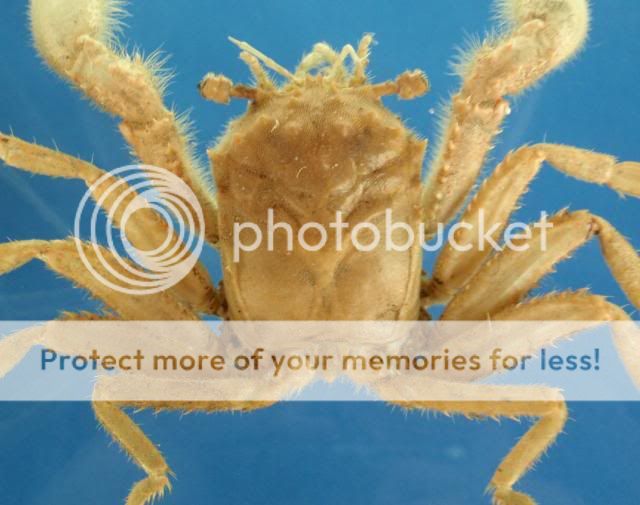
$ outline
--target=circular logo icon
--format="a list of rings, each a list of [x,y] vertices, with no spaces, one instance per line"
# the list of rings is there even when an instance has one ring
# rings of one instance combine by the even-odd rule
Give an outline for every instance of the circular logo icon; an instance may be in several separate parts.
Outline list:
[[[163,291],[175,285],[186,276],[197,263],[204,244],[204,221],[202,209],[194,193],[182,179],[165,169],[148,165],[129,165],[106,173],[90,186],[82,198],[77,210],[74,223],[74,233],[79,254],[83,263],[96,279],[113,290],[132,295],[148,295]],[[81,240],[81,232],[86,229],[87,218],[89,227],[90,239],[88,243]],[[138,212],[146,212],[148,220],[154,211],[153,222],[143,220],[141,215],[135,216]],[[92,210],[87,204],[93,198],[97,204]],[[150,248],[138,247],[141,243],[154,245]],[[87,245],[95,257],[88,258]],[[129,240],[134,236],[138,238],[135,245]]]

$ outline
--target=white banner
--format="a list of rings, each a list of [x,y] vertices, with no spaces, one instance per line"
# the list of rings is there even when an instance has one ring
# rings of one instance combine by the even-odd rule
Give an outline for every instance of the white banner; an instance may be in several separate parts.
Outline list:
[[[515,401],[635,401],[640,399],[640,328],[636,322],[566,321],[505,322],[197,322],[51,321],[47,322],[0,322],[0,401],[76,401],[99,400],[138,404],[144,402],[267,402],[309,400],[376,400],[392,402]]]

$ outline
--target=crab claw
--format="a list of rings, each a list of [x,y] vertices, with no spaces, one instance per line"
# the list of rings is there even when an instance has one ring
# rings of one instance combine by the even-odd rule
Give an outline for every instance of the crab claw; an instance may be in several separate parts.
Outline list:
[[[553,27],[552,31],[555,35],[555,47],[550,57],[554,67],[566,61],[576,54],[584,44],[589,30],[590,18],[588,0],[561,0],[557,1],[541,0],[497,0],[497,14],[501,21],[512,28],[522,26],[529,21],[537,19],[543,21]]]
[[[31,0],[29,10],[32,34],[35,46],[42,58],[58,73],[65,77],[73,66],[77,56],[78,39],[83,36],[88,36],[105,44],[111,43],[118,29],[121,19],[125,13],[122,0]]]

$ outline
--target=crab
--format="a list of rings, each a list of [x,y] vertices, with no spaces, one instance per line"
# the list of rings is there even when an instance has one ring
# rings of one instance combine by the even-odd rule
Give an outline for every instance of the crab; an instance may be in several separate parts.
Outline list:
[[[590,22],[587,0],[499,0],[502,30],[465,55],[458,67],[463,84],[452,100],[433,162],[424,181],[420,178],[426,144],[382,104],[381,96],[414,99],[429,91],[428,79],[419,69],[402,73],[395,81],[372,83],[366,75],[373,36],[365,35],[357,47],[348,45],[338,52],[325,43],[316,44],[292,72],[250,45],[234,39],[256,82],[253,86],[237,84],[223,75],[209,74],[198,84],[203,98],[223,104],[233,99],[249,100],[248,111],[233,121],[210,154],[217,190],[214,195],[193,154],[186,121],[162,103],[166,82],[157,59],[127,53],[118,47],[117,36],[124,7],[120,0],[31,0],[30,9],[32,34],[39,54],[51,68],[107,112],[121,118],[120,132],[141,162],[165,168],[182,179],[196,196],[204,219],[197,231],[221,253],[225,283],[216,288],[200,262],[179,282],[161,292],[140,296],[118,292],[101,283],[78,261],[78,246],[101,273],[109,275],[99,264],[94,247],[71,239],[18,241],[0,245],[0,273],[6,273],[35,258],[103,301],[109,314],[64,314],[67,320],[196,320],[207,314],[235,320],[428,320],[430,306],[445,305],[442,320],[629,320],[625,310],[585,290],[525,298],[543,276],[594,236],[612,273],[634,307],[640,307],[640,259],[631,244],[603,218],[586,211],[562,211],[551,218],[547,249],[539,246],[536,234],[523,240],[527,252],[478,248],[477,229],[482,212],[499,237],[523,193],[545,162],[565,174],[640,198],[640,164],[580,148],[546,143],[521,147],[507,156],[469,199],[486,157],[510,109],[506,97],[519,94],[574,56],[584,44]],[[420,242],[405,251],[358,252],[336,248],[330,252],[286,251],[279,242],[274,251],[246,251],[234,262],[234,223],[249,221],[265,226],[266,209],[277,209],[278,217],[298,229],[310,219],[326,224],[332,211],[342,210],[351,224],[377,219],[387,209],[413,228],[423,224],[427,238],[457,217],[468,226],[456,232],[456,241],[464,250],[446,244],[430,274],[423,273]],[[472,416],[532,416],[540,419],[501,462],[490,483],[496,504],[534,504],[533,498],[512,488],[554,440],[568,419],[563,397],[549,393],[546,401],[519,401],[401,402],[406,409],[429,409]],[[138,403],[95,401],[93,407],[100,423],[148,475],[135,485],[127,498],[127,505],[143,505],[170,488],[170,470],[162,454],[125,412],[127,407],[184,410],[251,410],[265,405],[250,402]],[[98,201],[113,178],[92,163],[0,133],[0,158],[8,165],[34,173],[84,180]],[[171,231],[153,208],[128,216],[126,238],[139,249],[157,248]],[[100,202],[120,225],[123,219],[111,197]],[[113,252],[105,248],[100,253],[118,271]],[[473,391],[460,384],[459,397],[474,400]],[[622,356],[638,374],[632,356]],[[637,350],[636,342],[624,348]]]

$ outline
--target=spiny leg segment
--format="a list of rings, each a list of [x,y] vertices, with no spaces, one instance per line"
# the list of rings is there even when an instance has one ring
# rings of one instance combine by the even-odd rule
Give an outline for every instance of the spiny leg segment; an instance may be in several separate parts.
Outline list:
[[[126,501],[126,505],[141,505],[151,502],[154,498],[163,496],[165,489],[170,489],[169,476],[171,472],[168,466],[160,452],[144,433],[119,406],[111,402],[99,401],[94,401],[93,406],[97,419],[105,429],[136,463],[147,473],[147,477],[134,485]]]
[[[63,339],[57,338],[60,334],[54,334],[53,338],[44,326],[33,326],[0,338],[0,379],[4,378],[14,367],[18,365],[27,353],[36,346],[40,345],[48,349],[52,349],[62,354],[71,355],[77,354],[79,350]],[[107,321],[118,320],[117,316],[110,314],[96,314],[87,312],[73,313],[65,312],[58,318],[63,321]],[[82,347],[81,351],[86,351],[86,347]]]
[[[443,123],[443,134],[423,192],[423,210],[426,229],[429,234],[434,233],[438,223],[446,223],[455,217],[476,180],[487,153],[492,147],[494,137],[499,133],[503,120],[509,112],[509,105],[503,97],[521,92],[573,56],[583,44],[587,34],[589,21],[588,7],[586,0],[502,0],[497,3],[499,16],[506,28],[504,35],[487,39],[480,47],[469,52],[456,67],[463,78],[463,84],[459,92],[453,96],[450,115]]]
[[[569,291],[548,294],[523,301],[496,312],[491,317],[491,321],[504,322],[542,321],[546,322],[528,338],[512,339],[509,345],[510,353],[523,356],[537,353],[542,348],[555,345],[562,339],[569,338],[575,333],[596,325],[598,321],[611,322],[612,336],[620,357],[631,379],[640,387],[640,330],[625,311],[619,306],[608,301],[605,297],[589,293],[586,289],[573,292]],[[473,346],[473,352],[483,355],[489,355],[495,347],[495,339],[484,341],[477,341],[478,346],[469,341],[469,335],[462,335],[447,341],[448,346],[454,348],[458,346],[466,352]],[[473,376],[479,378],[491,375],[491,370]]]

